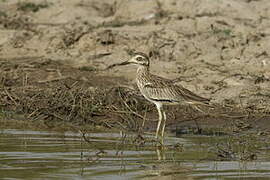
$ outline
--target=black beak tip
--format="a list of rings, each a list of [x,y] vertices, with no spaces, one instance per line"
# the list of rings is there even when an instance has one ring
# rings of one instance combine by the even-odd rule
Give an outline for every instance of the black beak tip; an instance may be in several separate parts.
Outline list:
[[[131,63],[127,61],[126,61],[123,62],[118,65],[126,65]]]

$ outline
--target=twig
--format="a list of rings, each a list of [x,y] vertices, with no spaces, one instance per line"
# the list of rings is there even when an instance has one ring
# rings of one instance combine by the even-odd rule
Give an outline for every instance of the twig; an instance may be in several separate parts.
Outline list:
[[[56,81],[63,80],[71,77],[69,76],[64,76],[60,77],[54,78],[47,80],[43,80],[37,82],[39,83],[46,83]]]
[[[82,135],[82,136],[85,141],[86,142],[90,144],[93,143],[87,138],[86,138],[85,134],[87,133],[80,131],[82,130],[79,130]]]
[[[119,91],[119,96],[124,104],[128,109],[130,111],[135,115],[141,118],[142,119],[144,119],[144,117],[132,110],[128,104],[124,101]]]
[[[91,59],[95,59],[102,58],[102,57],[111,55],[113,53],[108,52],[107,53],[103,53],[91,55],[87,58]]]
[[[4,88],[5,93],[7,94],[9,98],[13,101],[16,106],[18,105],[16,101],[15,100],[8,91]]]
[[[27,60],[32,61],[37,59],[41,59],[45,57],[43,56],[17,56],[13,57],[0,57],[0,61],[2,61],[7,62],[5,61],[11,62],[18,61]]]
[[[35,110],[26,117],[29,118],[33,115],[37,113],[35,112],[37,112],[41,109],[37,109]]]
[[[134,112],[121,111],[112,111],[110,112],[116,113],[129,114],[134,114],[135,113],[136,116],[137,114],[137,116],[145,121],[145,120],[150,121],[154,121],[154,122],[159,120],[155,120],[147,118],[146,118],[135,112],[133,111]]]

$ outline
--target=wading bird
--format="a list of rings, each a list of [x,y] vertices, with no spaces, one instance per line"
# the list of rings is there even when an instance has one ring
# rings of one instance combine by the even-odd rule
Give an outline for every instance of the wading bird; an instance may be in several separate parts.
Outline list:
[[[166,79],[156,75],[150,73],[149,69],[150,65],[149,57],[146,54],[139,52],[133,54],[133,57],[129,60],[117,65],[122,65],[133,64],[137,65],[137,75],[136,79],[137,85],[142,95],[149,101],[155,104],[158,111],[159,116],[159,120],[157,125],[156,134],[156,138],[158,138],[160,134],[163,140],[164,132],[166,124],[166,115],[163,109],[163,105],[177,105],[181,104],[202,105],[208,105],[210,100],[199,96],[180,85],[176,85],[172,80]]]

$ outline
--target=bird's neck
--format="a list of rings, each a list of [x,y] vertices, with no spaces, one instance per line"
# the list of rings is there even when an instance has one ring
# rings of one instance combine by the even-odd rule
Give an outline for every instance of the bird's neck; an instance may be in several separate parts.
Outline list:
[[[149,66],[139,66],[137,70],[137,75],[140,76],[147,75],[149,72]]]

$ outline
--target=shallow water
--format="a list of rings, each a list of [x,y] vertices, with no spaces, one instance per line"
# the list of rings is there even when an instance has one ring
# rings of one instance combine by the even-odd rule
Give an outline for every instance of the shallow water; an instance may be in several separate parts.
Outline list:
[[[109,179],[191,179],[270,179],[269,145],[265,144],[258,154],[257,160],[250,161],[228,160],[222,161],[217,159],[215,152],[215,143],[222,141],[226,141],[227,137],[219,136],[215,137],[205,136],[186,136],[182,138],[169,137],[165,140],[166,146],[162,148],[149,140],[150,137],[136,142],[136,135],[126,135],[118,133],[89,133],[86,135],[87,143],[80,133],[72,133],[68,132],[64,133],[9,129],[0,130],[0,179]],[[143,141],[147,141],[143,145],[138,143]]]

